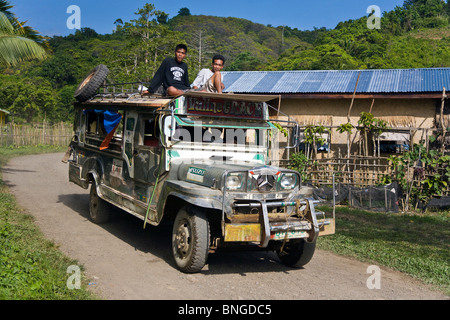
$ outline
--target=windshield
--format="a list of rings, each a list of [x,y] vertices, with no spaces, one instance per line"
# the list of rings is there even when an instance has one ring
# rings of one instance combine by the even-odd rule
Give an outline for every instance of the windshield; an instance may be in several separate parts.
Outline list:
[[[206,144],[212,144],[216,146],[222,145],[228,147],[232,146],[261,147],[266,146],[267,134],[267,130],[272,128],[269,123],[260,121],[255,122],[249,121],[240,121],[225,119],[209,119],[207,118],[197,119],[190,117],[181,117],[175,116],[173,120],[169,115],[167,122],[171,121],[171,128],[175,128],[171,132],[171,141],[173,144],[183,142]]]

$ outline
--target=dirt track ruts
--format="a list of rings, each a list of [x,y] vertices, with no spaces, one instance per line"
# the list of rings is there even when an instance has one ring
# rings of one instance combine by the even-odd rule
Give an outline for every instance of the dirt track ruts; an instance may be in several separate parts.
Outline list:
[[[128,214],[116,213],[112,222],[104,225],[94,225],[88,218],[89,191],[68,182],[68,165],[61,162],[63,153],[19,157],[12,159],[3,169],[3,179],[22,207],[34,217],[36,223],[48,239],[54,241],[64,253],[83,264],[92,283],[89,287],[95,292],[106,299],[200,299],[261,299],[265,300],[306,299],[390,299],[449,299],[445,295],[399,272],[381,268],[381,289],[367,289],[367,279],[371,274],[367,273],[368,264],[317,250],[311,262],[301,269],[291,269],[281,264],[275,254],[268,252],[226,252],[211,254],[205,268],[199,274],[183,274],[176,269],[172,260],[170,246],[171,226],[165,225],[157,227],[148,226],[143,230],[143,221]]]

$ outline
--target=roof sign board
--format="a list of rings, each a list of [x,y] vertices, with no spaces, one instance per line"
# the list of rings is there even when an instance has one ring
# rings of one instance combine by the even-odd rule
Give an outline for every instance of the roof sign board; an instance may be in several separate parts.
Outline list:
[[[258,120],[264,120],[264,107],[263,102],[254,102],[234,100],[225,100],[216,98],[196,97],[190,97],[186,99],[186,109],[188,114],[192,115],[196,115],[220,117],[241,118],[246,118]]]
[[[180,111],[189,115],[207,116],[218,117],[223,117],[237,119],[262,120],[267,120],[268,116],[266,113],[264,103],[271,100],[278,99],[278,96],[265,96],[247,95],[225,94],[219,94],[199,92],[189,92],[185,94],[185,109]]]

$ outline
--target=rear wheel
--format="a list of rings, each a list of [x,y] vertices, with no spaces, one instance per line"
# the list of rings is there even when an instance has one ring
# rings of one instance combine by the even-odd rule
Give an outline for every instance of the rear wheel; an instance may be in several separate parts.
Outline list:
[[[197,208],[193,207],[185,207],[180,209],[175,219],[172,234],[172,249],[175,262],[180,270],[187,273],[193,273],[198,272],[203,268],[206,263],[209,251],[210,235],[209,223],[206,213]]]
[[[316,242],[310,243],[307,242],[303,239],[299,239],[301,240],[287,242],[282,249],[277,250],[277,254],[282,263],[288,266],[298,268],[303,266],[307,264],[312,258],[314,254],[315,250]]]
[[[96,183],[94,181],[91,186],[90,194],[89,211],[91,221],[97,224],[105,223],[109,221],[111,217],[111,205],[107,202],[99,197],[97,193]]]

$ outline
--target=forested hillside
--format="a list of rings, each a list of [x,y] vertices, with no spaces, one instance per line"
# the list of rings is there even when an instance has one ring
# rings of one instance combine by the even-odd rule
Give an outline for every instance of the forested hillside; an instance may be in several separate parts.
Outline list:
[[[367,24],[369,17],[341,22],[333,29],[300,30],[286,26],[274,26],[258,24],[244,19],[197,15],[191,15],[188,8],[181,8],[177,16],[171,18],[150,3],[136,10],[135,19],[129,21],[115,20],[116,30],[111,34],[102,35],[90,28],[83,28],[66,37],[55,36],[48,39],[46,45],[52,50],[44,61],[33,60],[13,66],[1,64],[2,72],[0,76],[0,108],[10,110],[14,122],[28,122],[39,121],[45,118],[50,121],[70,120],[74,90],[93,67],[101,63],[107,65],[110,70],[108,81],[117,82],[149,81],[165,56],[173,54],[174,45],[185,42],[189,48],[187,60],[191,82],[199,69],[209,65],[211,56],[219,52],[227,58],[225,70],[298,70],[444,67],[450,67],[450,34],[449,21],[450,11],[448,3],[443,0],[406,0],[403,5],[389,12],[384,12],[380,22],[380,28],[370,29]]]

